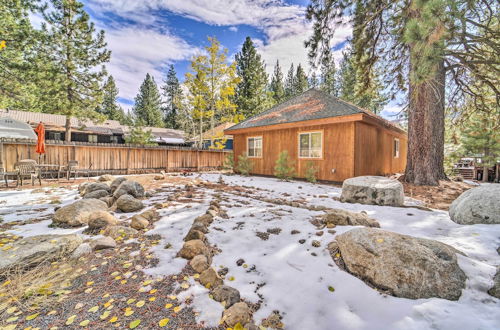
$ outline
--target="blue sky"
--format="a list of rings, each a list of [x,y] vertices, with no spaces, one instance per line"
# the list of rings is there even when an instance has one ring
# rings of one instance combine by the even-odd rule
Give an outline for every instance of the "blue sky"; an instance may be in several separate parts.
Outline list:
[[[231,57],[239,51],[245,38],[250,35],[267,65],[267,71],[272,72],[275,63],[278,59],[285,72],[291,63],[301,63],[308,71],[307,53],[303,43],[312,32],[311,26],[305,19],[305,10],[309,0],[141,0],[83,0],[85,6],[97,28],[105,31],[108,47],[112,52],[111,62],[107,66],[108,70],[115,78],[120,91],[119,101],[125,109],[130,109],[133,104],[133,100],[146,73],[152,74],[158,84],[162,82],[168,65],[173,64],[181,81],[188,68],[190,59],[201,51],[208,44],[207,36],[215,36],[228,51]],[[345,39],[351,35],[351,28],[347,25],[339,28],[333,44],[336,44],[336,57],[340,59]],[[392,106],[386,109],[392,112]]]

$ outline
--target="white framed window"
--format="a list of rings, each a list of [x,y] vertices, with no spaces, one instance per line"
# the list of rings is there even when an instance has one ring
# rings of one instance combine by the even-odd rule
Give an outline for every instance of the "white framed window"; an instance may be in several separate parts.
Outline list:
[[[393,144],[393,157],[395,158],[399,158],[400,154],[400,140],[397,138],[395,138]]]
[[[323,133],[320,131],[315,132],[309,132],[299,133],[299,158],[322,158],[322,137]]]
[[[247,153],[248,157],[258,158],[262,157],[262,137],[249,137],[247,140]]]
[[[98,140],[97,135],[88,135],[88,142],[91,143],[97,143]]]

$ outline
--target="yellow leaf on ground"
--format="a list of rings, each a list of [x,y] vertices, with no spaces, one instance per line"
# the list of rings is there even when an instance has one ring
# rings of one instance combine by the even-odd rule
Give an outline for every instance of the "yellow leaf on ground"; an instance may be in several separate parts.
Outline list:
[[[174,295],[169,295],[168,298],[172,300],[176,300],[178,298]]]
[[[53,310],[49,312],[48,311],[47,316],[48,316],[56,314],[58,312],[55,310]]]
[[[381,243],[384,242],[384,239],[380,238],[376,240],[377,243]]]
[[[130,321],[129,327],[130,329],[134,329],[135,328],[139,325],[141,321],[138,319],[136,320],[135,320],[131,322]]]
[[[165,319],[160,320],[158,324],[161,327],[165,327],[169,322],[169,318],[163,318]]]
[[[29,320],[27,321],[35,319],[39,314],[40,313],[37,313],[30,315],[26,317],[26,320]]]
[[[90,322],[90,320],[86,319],[88,320],[85,320],[79,323],[79,325],[83,327],[87,326]]]
[[[181,288],[185,289],[189,288],[189,283],[185,282],[184,282],[180,285],[181,287]]]
[[[90,281],[85,284],[88,286],[90,286],[94,284],[94,281]]]
[[[125,316],[129,316],[133,314],[135,312],[130,308],[126,308],[125,312]]]
[[[100,306],[94,306],[92,307],[87,311],[93,313],[98,311],[99,307]]]
[[[73,324],[74,321],[76,317],[76,315],[73,315],[71,316],[67,319],[65,323],[66,325],[70,325]]]
[[[133,303],[136,299],[132,298],[131,298],[127,300],[127,304],[129,304]]]
[[[103,320],[107,318],[110,314],[110,311],[105,311],[102,315],[101,313],[100,319]]]
[[[173,305],[169,303],[165,305],[165,308],[168,309],[172,307]]]
[[[6,286],[12,282],[10,280],[6,280],[2,285],[2,286]]]
[[[144,306],[145,302],[146,301],[140,300],[142,301],[138,301],[136,304],[137,307],[141,307]]]
[[[156,293],[157,291],[157,289],[152,289],[152,291],[151,289],[149,293],[152,294]]]
[[[13,306],[15,307],[11,307],[6,310],[7,313],[10,314],[14,313],[17,309],[17,307]]]
[[[89,293],[93,291],[93,288],[89,288],[84,291],[85,293]]]
[[[17,326],[17,324],[10,324],[12,325],[8,325],[2,328],[2,330],[12,330],[16,328]]]
[[[108,321],[111,323],[113,323],[117,321],[119,319],[115,316],[113,317]]]
[[[6,320],[8,324],[9,323],[14,322],[18,320],[20,318],[16,316],[12,317],[11,317]]]
[[[177,307],[173,307],[175,308],[173,309],[175,313],[177,313],[183,308],[180,306],[175,306]]]
[[[150,296],[149,301],[154,302],[156,299],[156,297],[151,297]]]
[[[152,281],[153,280],[147,280],[143,282],[144,287],[145,286],[149,285]]]
[[[109,292],[108,294],[107,292],[105,295],[104,294],[102,298],[106,298],[110,296]]]

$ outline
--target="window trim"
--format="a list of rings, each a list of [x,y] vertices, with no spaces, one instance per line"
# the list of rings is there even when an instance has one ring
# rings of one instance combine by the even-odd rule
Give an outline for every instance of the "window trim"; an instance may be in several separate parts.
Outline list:
[[[248,136],[246,140],[247,143],[246,148],[247,157],[250,158],[255,158],[259,159],[263,157],[263,136]],[[256,138],[261,140],[261,155],[259,156],[250,156],[249,149],[249,140],[252,139],[256,139]]]
[[[393,141],[393,158],[397,159],[400,158],[400,139],[398,138],[394,138]],[[396,147],[397,145],[397,149]]]
[[[323,160],[324,158],[324,130],[312,130],[310,131],[299,131],[297,137],[297,154],[299,159],[310,160]],[[305,157],[301,156],[300,142],[300,138],[302,134],[309,134],[310,137],[312,133],[320,133],[321,135],[321,146],[320,157],[310,157],[312,156]],[[310,140],[311,142],[311,137]]]
[[[96,134],[89,134],[88,137],[88,143],[94,143],[98,143],[98,135]],[[93,139],[95,136],[95,142],[94,141],[90,141],[92,136]]]

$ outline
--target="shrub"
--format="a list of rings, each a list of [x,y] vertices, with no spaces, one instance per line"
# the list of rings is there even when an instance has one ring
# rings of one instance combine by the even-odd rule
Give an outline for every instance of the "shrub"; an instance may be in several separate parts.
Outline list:
[[[315,166],[314,162],[310,161],[308,163],[307,161],[306,168],[305,177],[307,181],[311,183],[315,183],[317,182],[317,178],[316,176],[319,170],[318,167]]]
[[[227,154],[223,164],[224,168],[224,169],[228,169],[234,171],[234,155],[232,152]]]
[[[286,181],[292,179],[295,175],[295,171],[294,162],[290,158],[287,150],[285,150],[280,153],[275,165],[274,170],[274,172],[275,176],[282,180]]]
[[[251,161],[245,152],[245,153],[242,154],[238,156],[238,162],[236,167],[236,171],[241,174],[245,176],[248,176],[252,169],[253,165]]]

